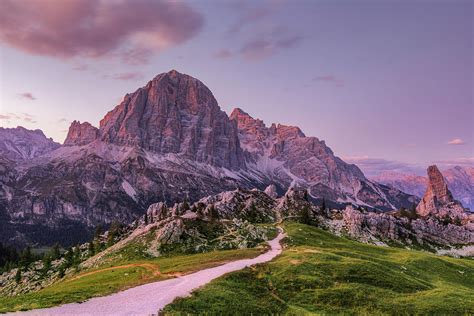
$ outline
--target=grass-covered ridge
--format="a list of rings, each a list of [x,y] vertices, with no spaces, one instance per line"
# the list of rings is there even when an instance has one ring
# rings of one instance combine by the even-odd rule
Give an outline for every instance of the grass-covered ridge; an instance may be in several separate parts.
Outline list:
[[[258,248],[233,250],[214,251],[203,253],[187,255],[179,255],[146,259],[127,260],[125,257],[118,261],[89,270],[81,271],[37,292],[8,297],[0,297],[0,313],[4,312],[49,307],[67,303],[83,301],[92,297],[110,294],[128,288],[147,283],[173,277],[180,274],[189,273],[219,265],[231,261],[255,257],[265,250],[262,246]]]
[[[340,313],[373,314],[474,314],[474,261],[470,259],[455,259],[418,251],[367,245],[336,236],[317,228],[301,224],[292,223],[284,226],[289,236],[286,240],[287,247],[281,256],[269,263],[236,272],[212,282],[188,298],[178,299],[164,310],[170,313],[199,313],[203,311],[210,314],[336,314]]]

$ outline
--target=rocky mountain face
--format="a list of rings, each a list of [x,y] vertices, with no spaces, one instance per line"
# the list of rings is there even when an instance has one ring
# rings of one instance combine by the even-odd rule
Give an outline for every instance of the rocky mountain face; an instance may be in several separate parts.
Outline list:
[[[462,203],[464,207],[468,208],[474,211],[474,167],[466,167],[457,166],[444,170],[441,171],[454,198]],[[395,172],[385,172],[371,179],[375,181],[419,197],[423,197],[426,188],[428,184],[428,179],[427,177],[401,173]]]
[[[383,210],[393,209],[400,206],[408,206],[417,202],[415,198],[370,181],[364,175],[356,165],[346,163],[335,155],[329,147],[322,141],[315,137],[307,137],[298,127],[272,124],[269,128],[261,120],[252,118],[249,114],[238,108],[231,113],[230,118],[237,122],[240,142],[245,154],[248,168],[262,173],[274,183],[285,189],[291,186],[307,188],[312,197],[324,197],[330,200],[345,203],[352,203],[371,206]]]
[[[237,135],[237,127],[218,106],[217,102],[209,89],[199,80],[173,70],[169,72],[158,75],[144,87],[131,94],[127,94],[121,104],[107,114],[100,122],[100,129],[101,139],[106,142],[124,146],[136,146],[155,153],[166,154],[170,153],[177,154],[185,158],[219,167],[225,167],[229,169],[238,169],[244,167],[242,154]]]
[[[66,138],[64,142],[64,146],[81,146],[86,145],[94,141],[98,138],[99,134],[99,130],[87,122],[81,123],[78,121],[73,121],[70,127]]]
[[[269,127],[238,108],[229,117],[221,110],[209,89],[199,80],[173,70],[157,76],[145,86],[130,94],[102,119],[98,129],[86,122],[73,122],[64,145],[60,146],[50,141],[40,150],[17,150],[9,145],[4,157],[12,157],[18,153],[34,152],[28,162],[17,156],[13,162],[0,162],[0,177],[2,184],[0,195],[0,239],[21,245],[29,243],[48,244],[58,241],[75,244],[78,238],[86,239],[96,224],[107,224],[115,219],[129,223],[145,212],[149,205],[158,202],[173,203],[178,200],[197,201],[203,197],[238,188],[257,188],[261,190],[272,184],[272,195],[282,194],[290,187],[308,190],[310,199],[316,201],[324,198],[340,205],[350,203],[388,210],[417,203],[417,199],[396,189],[369,181],[358,168],[337,158],[326,144],[314,137],[306,137],[300,128],[274,124]],[[65,242],[63,231],[69,232],[70,241]]]
[[[36,158],[37,157],[47,153],[61,146],[50,138],[47,138],[41,130],[29,130],[22,127],[12,128],[6,128],[0,127],[0,156],[14,161]]]

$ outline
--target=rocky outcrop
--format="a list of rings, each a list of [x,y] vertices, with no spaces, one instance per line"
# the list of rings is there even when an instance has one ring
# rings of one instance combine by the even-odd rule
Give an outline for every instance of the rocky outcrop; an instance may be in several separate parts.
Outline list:
[[[55,142],[50,138],[47,138],[41,130],[29,130],[23,127],[11,128],[6,128],[0,127],[0,156],[15,161],[20,161],[28,159],[32,159],[47,154],[60,146],[61,145]]]
[[[452,194],[448,188],[447,184],[443,176],[437,167],[434,165],[428,167],[427,174],[428,172],[428,187],[422,199],[417,207],[417,213],[422,216],[430,216],[457,218],[461,219],[467,217],[461,204],[453,198]]]
[[[99,130],[87,122],[80,123],[79,121],[73,121],[70,127],[66,138],[64,142],[64,146],[82,146],[90,143],[94,141],[98,138],[99,134]]]
[[[474,167],[464,166],[457,166],[441,171],[454,198],[462,203],[464,207],[469,208],[474,212]],[[377,182],[395,188],[402,191],[422,198],[428,185],[428,177],[398,172],[384,172],[379,175],[371,179]]]
[[[264,191],[267,195],[274,199],[278,197],[277,189],[275,185],[273,184],[270,185],[266,187]]]
[[[157,76],[144,87],[131,94],[127,94],[119,105],[102,119],[100,123],[101,139],[106,142],[126,146],[136,146],[156,153],[165,154],[171,153],[178,154],[182,157],[220,167],[235,169],[244,168],[244,162],[237,134],[237,127],[218,106],[217,102],[209,89],[199,80],[173,70]]]
[[[445,248],[449,248],[453,246],[469,245],[474,243],[474,222],[461,223],[453,224],[437,218],[413,218],[384,213],[369,212],[355,209],[351,206],[347,206],[343,211],[333,210],[323,216],[319,216],[319,223],[335,233],[341,235],[346,235],[360,241],[380,245],[395,244],[413,247],[417,249],[427,249],[433,251],[437,251],[440,247]]]
[[[169,212],[168,208],[164,202],[158,202],[158,203],[151,204],[147,210],[147,220],[152,221],[157,221],[162,220],[169,216]]]

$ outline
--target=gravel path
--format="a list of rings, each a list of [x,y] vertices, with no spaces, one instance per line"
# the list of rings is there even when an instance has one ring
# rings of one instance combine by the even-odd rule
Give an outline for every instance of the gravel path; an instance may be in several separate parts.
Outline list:
[[[270,261],[282,252],[282,248],[280,242],[285,236],[281,231],[276,238],[268,242],[271,249],[255,258],[239,260],[172,279],[147,284],[139,286],[107,296],[94,298],[82,303],[73,303],[55,307],[22,312],[11,313],[6,315],[144,315],[157,314],[158,311],[178,297],[188,296],[192,291],[225,274],[242,269],[251,265]]]

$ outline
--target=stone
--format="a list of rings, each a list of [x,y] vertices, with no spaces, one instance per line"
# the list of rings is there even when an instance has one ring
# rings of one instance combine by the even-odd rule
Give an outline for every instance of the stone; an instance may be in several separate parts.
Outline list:
[[[420,216],[427,216],[431,215],[439,217],[445,217],[447,216],[454,219],[456,216],[460,219],[467,217],[461,204],[453,198],[452,194],[449,190],[445,179],[435,164],[428,167],[427,171],[428,175],[428,187],[422,199],[416,208],[417,212]]]
[[[71,124],[66,138],[64,142],[64,146],[82,146],[90,143],[94,141],[98,138],[99,134],[99,130],[87,122],[80,123],[79,121],[74,120]]]

